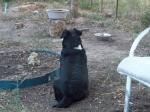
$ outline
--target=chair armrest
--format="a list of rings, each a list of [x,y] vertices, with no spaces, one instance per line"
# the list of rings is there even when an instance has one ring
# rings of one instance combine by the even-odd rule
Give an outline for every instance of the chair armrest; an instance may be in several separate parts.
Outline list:
[[[147,34],[150,32],[150,27],[147,28],[138,35],[138,36],[134,41],[131,47],[129,54],[130,57],[133,57],[134,56],[134,52],[137,47],[137,46],[142,38]]]

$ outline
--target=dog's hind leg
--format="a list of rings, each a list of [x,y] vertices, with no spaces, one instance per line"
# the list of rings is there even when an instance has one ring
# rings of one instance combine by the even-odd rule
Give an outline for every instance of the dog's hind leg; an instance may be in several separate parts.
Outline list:
[[[62,100],[63,98],[63,94],[61,90],[61,85],[59,80],[56,80],[54,83],[53,87],[54,89],[54,93],[55,97],[58,102]]]
[[[67,87],[68,83],[66,82],[62,84],[61,85],[61,81],[57,80],[59,81],[57,81],[54,83],[54,87],[55,97],[58,102],[57,104],[52,107],[65,108],[71,105],[72,103],[73,102],[71,97],[69,97],[70,95],[68,92],[68,87],[67,89],[68,85]]]

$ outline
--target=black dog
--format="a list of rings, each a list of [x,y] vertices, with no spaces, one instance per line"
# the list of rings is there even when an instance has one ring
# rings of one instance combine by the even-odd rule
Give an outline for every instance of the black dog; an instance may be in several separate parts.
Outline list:
[[[58,103],[52,107],[65,108],[69,106],[73,103],[77,101],[79,101],[85,98],[88,94],[88,74],[87,63],[87,59],[85,51],[82,45],[80,36],[82,35],[82,32],[76,29],[71,29],[73,30],[64,30],[62,34],[61,38],[63,38],[62,46],[63,46],[61,53],[60,64],[60,77],[58,80],[54,81],[54,85],[53,86],[55,94],[55,97]]]

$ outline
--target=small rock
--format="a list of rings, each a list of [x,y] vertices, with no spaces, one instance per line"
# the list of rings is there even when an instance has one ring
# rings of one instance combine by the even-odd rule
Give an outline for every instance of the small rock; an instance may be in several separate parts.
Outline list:
[[[17,69],[22,69],[25,68],[21,65],[17,65]]]
[[[0,92],[1,97],[2,96],[5,96],[6,94],[6,92]]]
[[[33,11],[33,14],[38,14],[39,12],[40,11],[37,10]]]
[[[15,25],[16,29],[20,29],[24,27],[24,25],[21,21],[20,23],[15,23]]]
[[[6,52],[7,51],[0,51],[1,54],[2,52],[2,54]]]
[[[104,27],[104,25],[105,27],[104,22],[99,22],[97,26],[102,27]]]
[[[4,109],[4,106],[0,104],[0,108],[3,109]]]
[[[113,16],[113,12],[111,10],[107,10],[103,12],[105,13],[103,15],[106,17],[111,18]]]
[[[103,102],[100,102],[102,101],[98,102],[100,104]]]
[[[117,108],[115,111],[116,112],[121,112],[123,111]]]
[[[111,39],[112,35],[111,34],[105,33],[95,33],[94,35],[96,36],[98,40],[103,41],[113,41],[112,37]]]

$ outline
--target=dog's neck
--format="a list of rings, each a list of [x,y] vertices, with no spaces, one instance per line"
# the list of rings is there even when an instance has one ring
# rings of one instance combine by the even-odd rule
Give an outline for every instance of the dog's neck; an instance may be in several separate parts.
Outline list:
[[[80,43],[78,46],[79,47],[74,47],[74,49],[78,50],[82,50],[83,49]]]

